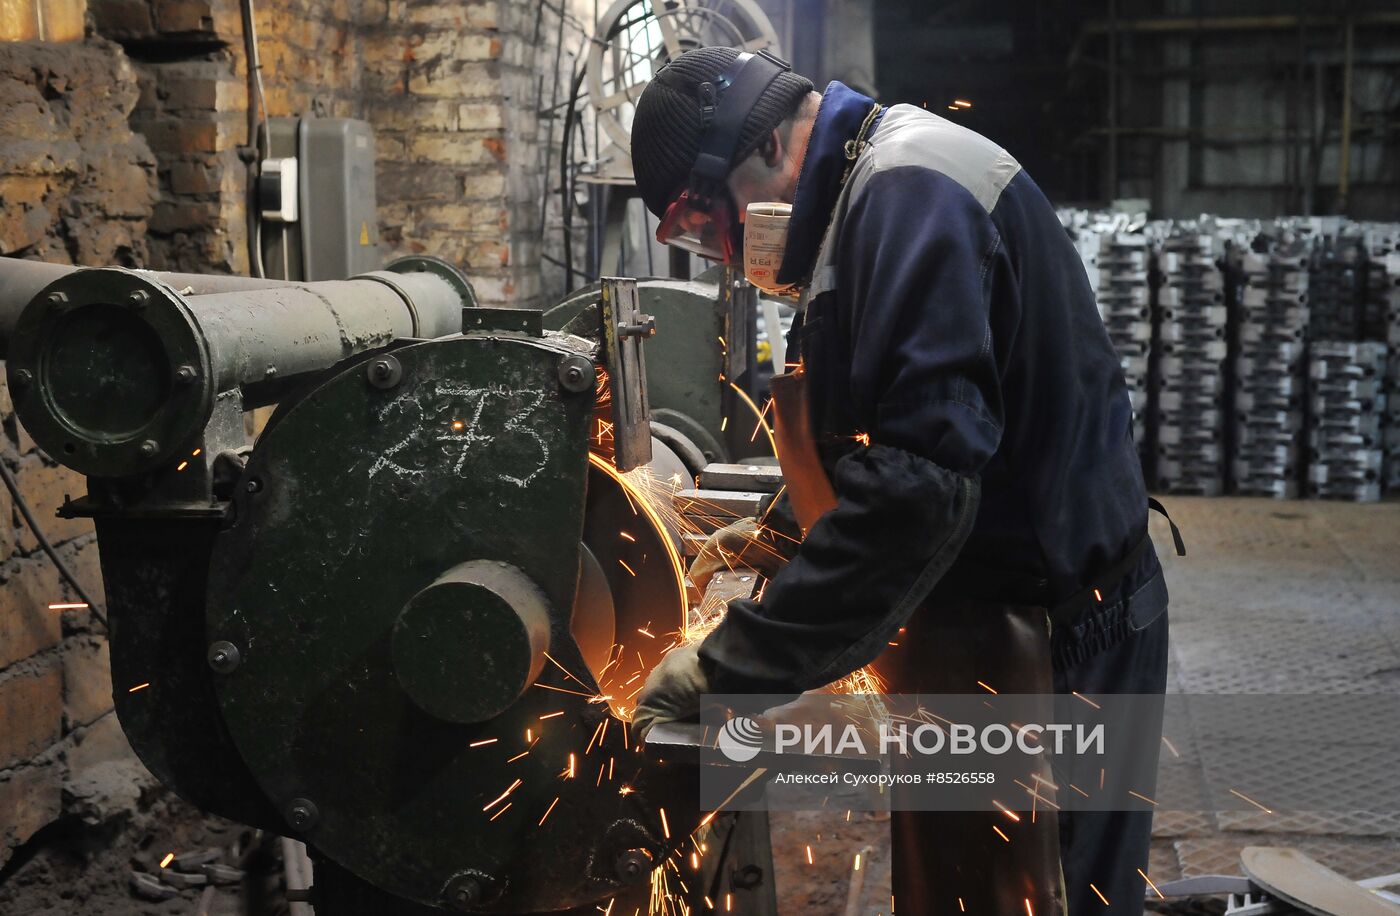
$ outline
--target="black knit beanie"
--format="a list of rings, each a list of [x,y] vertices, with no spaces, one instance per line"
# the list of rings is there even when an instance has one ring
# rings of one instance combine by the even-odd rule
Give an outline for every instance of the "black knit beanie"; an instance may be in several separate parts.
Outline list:
[[[690,50],[665,65],[648,84],[637,104],[631,135],[632,159],[637,187],[647,208],[659,218],[689,180],[690,173],[699,150],[702,127],[699,85],[716,80],[736,59],[740,50],[726,47],[708,47]],[[795,112],[801,99],[814,88],[811,81],[790,71],[782,73],[772,82],[748,115],[734,159],[736,164],[752,153],[769,133]]]

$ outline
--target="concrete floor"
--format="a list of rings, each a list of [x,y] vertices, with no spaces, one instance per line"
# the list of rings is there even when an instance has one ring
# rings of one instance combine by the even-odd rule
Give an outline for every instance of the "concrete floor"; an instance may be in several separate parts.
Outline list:
[[[1400,503],[1361,505],[1333,502],[1169,497],[1164,500],[1187,541],[1188,557],[1174,557],[1167,524],[1153,513],[1152,533],[1165,567],[1170,594],[1171,648],[1170,691],[1182,693],[1359,693],[1400,695]],[[1400,872],[1400,815],[1362,812],[1284,814],[1232,811],[1207,813],[1160,812],[1155,821],[1150,874],[1155,883],[1201,874],[1240,874],[1239,851],[1246,846],[1295,846],[1350,878]],[[861,912],[864,916],[889,914],[888,823],[866,814],[814,813],[773,815],[774,850],[781,913],[843,914],[854,854],[870,844]],[[1199,756],[1178,762],[1177,771],[1202,768]],[[1392,761],[1374,778],[1400,780]],[[1258,766],[1288,766],[1290,761],[1259,757]],[[819,859],[807,866],[805,848],[810,843]]]

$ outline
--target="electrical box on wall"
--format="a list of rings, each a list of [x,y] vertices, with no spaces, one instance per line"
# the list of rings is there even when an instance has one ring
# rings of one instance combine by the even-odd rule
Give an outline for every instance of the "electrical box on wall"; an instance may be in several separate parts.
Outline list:
[[[260,217],[260,245],[265,275],[271,278],[310,281],[343,279],[382,267],[378,244],[375,180],[375,153],[372,129],[366,122],[350,118],[274,118],[268,122],[267,155],[259,170],[256,204]]]

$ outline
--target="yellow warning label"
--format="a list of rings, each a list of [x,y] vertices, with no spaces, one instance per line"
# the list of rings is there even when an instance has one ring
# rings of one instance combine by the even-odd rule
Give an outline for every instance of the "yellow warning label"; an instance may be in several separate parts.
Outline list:
[[[362,222],[359,243],[362,246],[368,246],[370,243],[370,236],[367,222]]]

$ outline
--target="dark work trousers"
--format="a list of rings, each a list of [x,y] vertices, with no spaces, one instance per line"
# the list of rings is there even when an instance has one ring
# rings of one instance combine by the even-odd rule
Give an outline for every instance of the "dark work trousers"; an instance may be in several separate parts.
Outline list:
[[[938,916],[978,912],[1009,916],[1024,913],[1027,900],[1036,916],[1108,914],[1114,916],[1143,913],[1145,884],[1136,869],[1146,872],[1151,830],[1151,812],[1060,812],[1058,833],[1033,828],[1025,818],[1011,826],[994,812],[901,811],[897,789],[892,796],[892,877],[895,913]],[[1161,694],[1165,689],[1168,627],[1161,573],[1137,601],[1113,605],[1084,626],[1048,634],[1044,609],[936,599],[914,615],[900,649],[888,652],[876,663],[891,693],[961,693],[978,678],[994,677],[1002,693]],[[1161,721],[1145,715],[1133,744],[1146,747],[1160,743]],[[994,823],[1011,832],[1014,843],[1006,844],[989,829]],[[1107,908],[1090,883],[1110,902]],[[1155,786],[1144,786],[1143,795],[1155,791]]]
[[[1150,875],[1148,864],[1152,822],[1151,810],[1098,812],[1082,811],[1061,812],[1059,816],[1061,860],[1070,915],[1105,914],[1109,916],[1139,916],[1144,910],[1146,885],[1138,870]],[[1093,653],[1074,651],[1073,646],[1058,645],[1054,678],[1056,693],[1162,695],[1166,686],[1168,651],[1168,615],[1165,609],[1142,629],[1130,632],[1120,642]],[[1161,744],[1162,724],[1160,707],[1153,717],[1148,706],[1142,707],[1150,712],[1135,722],[1141,730],[1131,738],[1134,746],[1154,749]],[[1141,792],[1152,797],[1156,786],[1146,786]],[[1095,890],[1110,902],[1107,908]]]

